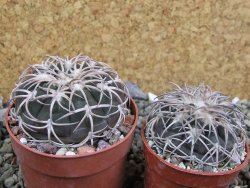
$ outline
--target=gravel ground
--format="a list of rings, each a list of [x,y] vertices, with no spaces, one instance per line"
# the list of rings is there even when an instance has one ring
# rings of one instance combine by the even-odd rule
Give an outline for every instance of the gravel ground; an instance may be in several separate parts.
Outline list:
[[[148,98],[137,86],[132,84],[128,82],[128,86],[130,90],[131,94],[135,99],[139,109],[139,120],[135,132],[133,143],[127,158],[126,168],[125,181],[123,188],[143,188],[144,173],[144,169],[143,144],[141,140],[140,132],[142,124],[149,110],[149,103]],[[6,108],[2,107],[1,98],[0,101],[0,188],[20,188],[24,187],[21,172],[17,163],[17,161],[12,149],[10,141],[6,130],[4,126],[3,119]],[[246,188],[250,187],[250,180],[249,163],[246,168],[242,170],[236,180],[230,186],[230,188]],[[248,136],[250,137],[250,101],[246,100],[243,100],[238,103],[248,118],[245,123],[246,123],[247,127],[246,126]],[[250,143],[249,139],[248,141],[249,145]]]

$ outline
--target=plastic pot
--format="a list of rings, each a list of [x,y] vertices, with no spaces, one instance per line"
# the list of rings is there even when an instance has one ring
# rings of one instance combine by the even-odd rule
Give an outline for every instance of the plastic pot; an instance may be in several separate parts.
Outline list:
[[[28,147],[20,142],[13,134],[8,123],[7,119],[10,106],[5,117],[6,126],[12,142],[13,149],[19,161],[23,175],[25,184],[27,188],[98,188],[118,188],[122,187],[126,160],[126,156],[131,146],[138,116],[138,110],[135,102],[131,99],[131,112],[135,117],[132,128],[125,138],[111,146],[102,150],[93,153],[70,156],[59,156],[42,153]]]
[[[250,153],[249,152],[249,148],[246,143],[246,150],[247,154],[244,161],[240,165],[233,169],[228,171],[222,172],[200,172],[183,169],[176,166],[172,164],[167,162],[157,155],[150,147],[145,137],[144,131],[145,129],[145,125],[141,129],[141,134],[144,146],[144,154],[146,163],[145,172],[145,177],[144,182],[145,188],[205,188],[225,188],[229,187],[230,183],[237,177],[240,170],[247,165]]]

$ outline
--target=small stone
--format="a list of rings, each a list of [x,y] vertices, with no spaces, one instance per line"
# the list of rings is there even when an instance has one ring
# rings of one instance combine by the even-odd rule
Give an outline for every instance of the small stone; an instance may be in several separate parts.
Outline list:
[[[120,132],[125,134],[126,135],[127,135],[131,128],[131,127],[124,125],[120,125],[118,128]]]
[[[12,176],[15,182],[17,182],[18,178],[15,173],[14,175],[13,173],[13,176]]]
[[[148,143],[151,148],[154,144],[155,143],[151,140],[149,140]]]
[[[2,165],[3,161],[4,161],[2,156],[0,156],[0,167]]]
[[[205,172],[212,172],[213,171],[213,167],[212,166],[204,165],[203,170]]]
[[[163,155],[158,153],[157,155],[161,158],[163,158]]]
[[[37,144],[34,142],[29,142],[27,145],[28,147],[33,148],[37,148]]]
[[[10,177],[4,180],[4,185],[8,188],[13,186],[15,182],[16,181],[12,178],[14,177]]]
[[[218,172],[218,169],[214,167],[212,171],[214,172]]]
[[[152,102],[159,100],[157,99],[157,95],[154,94],[150,92],[148,94],[149,101]]]
[[[12,165],[8,163],[4,163],[3,167],[0,169],[1,170],[5,171],[13,167],[12,166]]]
[[[6,167],[3,169],[1,169],[5,171],[3,173],[0,177],[0,182],[10,177],[14,174],[14,170],[12,166],[11,168],[11,164],[10,167],[6,168]]]
[[[26,145],[27,143],[27,139],[22,137],[21,139],[20,137],[20,141],[21,143]]]
[[[242,188],[239,186],[234,186],[234,188]]]
[[[71,151],[68,151],[64,154],[67,156],[70,156],[75,155],[77,154]]]
[[[57,152],[57,148],[54,144],[50,143],[41,143],[37,145],[37,149],[41,152],[52,154],[55,154]]]
[[[16,136],[19,132],[19,127],[17,126],[15,126],[11,128],[12,133]]]
[[[155,146],[155,148],[157,152],[157,154],[162,154],[162,151],[159,147]]]
[[[124,139],[124,135],[122,135],[119,137],[119,141],[120,140]]]
[[[140,130],[143,124],[144,118],[145,117],[140,116],[139,116],[137,124],[137,126]]]
[[[60,148],[56,153],[55,155],[62,156],[66,154],[67,150],[66,148]]]
[[[111,132],[111,136],[109,140],[109,143],[112,145],[119,141],[119,140],[121,133],[119,130],[115,129],[114,128]]]
[[[233,168],[237,165],[234,163],[230,162],[229,164],[229,168]],[[248,165],[244,168],[247,168],[247,166],[250,167]],[[243,170],[243,169],[242,168],[242,170]]]
[[[233,97],[232,103],[234,104],[238,104],[240,101],[241,100],[237,97],[235,97],[234,99]]]
[[[77,148],[77,150],[78,154],[82,154],[91,153],[95,152],[95,148],[91,146],[85,145],[82,146]]]
[[[132,152],[136,155],[139,151],[139,149],[134,145],[132,145]]]
[[[177,164],[184,163],[180,161],[180,158],[173,156],[171,158],[171,163],[175,164],[179,165]]]
[[[240,160],[243,161],[244,161],[245,157],[247,153],[244,151],[241,153]]]
[[[143,148],[143,143],[140,136],[139,135],[135,137],[139,137],[136,139],[136,146],[141,149]]]
[[[10,142],[8,143],[4,142],[1,148],[0,149],[0,153],[11,153],[12,151],[12,147]]]
[[[180,162],[178,166],[181,168],[186,169],[186,167],[184,163],[182,161],[181,164]]]
[[[106,148],[110,146],[110,144],[103,140],[99,140],[98,144],[97,145],[97,150],[105,149]]]
[[[69,151],[75,152],[76,154],[76,149],[74,148],[69,148]]]
[[[7,153],[4,155],[4,159],[7,160],[13,157],[13,153]]]
[[[168,161],[166,162],[170,163],[170,157],[166,158],[165,161]]]
[[[4,143],[7,143],[5,144],[10,143],[11,143],[11,139],[10,138],[6,138],[4,141]]]
[[[103,132],[103,135],[107,135],[104,137],[109,140],[111,138],[112,134],[113,133],[109,130],[107,130]]]
[[[147,105],[144,109],[145,113],[145,115],[148,115],[152,108],[151,105]]]
[[[45,153],[44,147],[42,147],[42,146],[38,144],[37,146],[36,144],[36,149],[41,152],[44,153]]]

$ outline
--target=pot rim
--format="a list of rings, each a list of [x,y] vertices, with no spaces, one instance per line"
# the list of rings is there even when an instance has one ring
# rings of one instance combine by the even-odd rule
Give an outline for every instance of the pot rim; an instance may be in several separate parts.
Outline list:
[[[148,152],[149,152],[153,155],[164,164],[169,167],[174,169],[175,170],[181,171],[185,173],[196,175],[209,176],[221,176],[225,175],[232,174],[239,171],[245,166],[247,165],[250,155],[249,147],[246,141],[246,153],[247,153],[244,160],[241,164],[230,170],[225,171],[221,172],[207,172],[190,170],[184,169],[174,165],[174,164],[168,162],[163,159],[154,152],[148,144],[147,140],[144,133],[145,133],[146,123],[144,122],[141,130],[141,134],[142,140],[144,144],[145,147],[146,145]],[[144,150],[145,152],[145,149]]]
[[[132,99],[134,98],[130,98],[130,109],[132,109],[134,110],[134,114],[133,114],[135,117],[133,121],[132,127],[129,132],[125,137],[109,147],[102,149],[98,151],[93,152],[84,154],[80,154],[64,156],[54,155],[56,154],[50,154],[44,153],[29,147],[26,145],[21,143],[17,138],[12,132],[10,128],[10,126],[8,122],[8,116],[10,109],[13,105],[13,103],[9,106],[5,114],[5,124],[10,137],[19,145],[25,149],[23,150],[28,150],[28,151],[36,154],[39,155],[50,158],[67,159],[77,158],[84,157],[92,157],[90,156],[101,154],[109,150],[111,150],[120,144],[124,142],[128,139],[129,139],[130,135],[133,134],[136,127],[136,124],[138,120],[138,109],[134,100]]]

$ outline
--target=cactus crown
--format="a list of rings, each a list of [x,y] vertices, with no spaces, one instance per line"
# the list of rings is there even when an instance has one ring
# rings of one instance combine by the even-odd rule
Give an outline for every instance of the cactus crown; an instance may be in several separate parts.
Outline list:
[[[22,131],[33,140],[39,142],[50,141],[59,146],[68,146],[77,147],[89,142],[93,145],[95,138],[102,137],[104,130],[119,126],[123,122],[125,115],[128,111],[127,106],[129,102],[129,94],[125,85],[118,76],[116,72],[107,65],[101,62],[98,62],[86,56],[78,56],[71,59],[53,56],[49,56],[44,60],[42,64],[37,64],[29,66],[21,75],[10,97],[14,102],[15,106],[11,111],[12,116],[17,120]]]
[[[180,87],[176,85],[177,89],[164,94],[158,97],[158,101],[152,104],[152,109],[147,120],[145,132],[147,139],[153,141],[154,145],[162,152],[163,156],[174,156],[181,159],[185,162],[193,164],[204,165],[218,168],[218,167],[222,168],[231,163],[236,165],[241,163],[242,155],[245,151],[245,141],[244,120],[244,116],[235,105],[231,103],[227,97],[220,93],[212,91],[208,86],[202,84],[197,87],[188,86]]]

